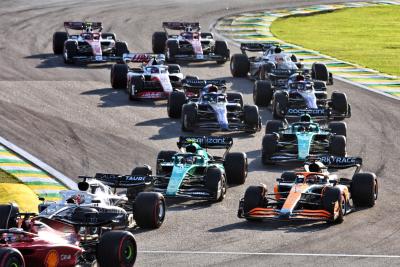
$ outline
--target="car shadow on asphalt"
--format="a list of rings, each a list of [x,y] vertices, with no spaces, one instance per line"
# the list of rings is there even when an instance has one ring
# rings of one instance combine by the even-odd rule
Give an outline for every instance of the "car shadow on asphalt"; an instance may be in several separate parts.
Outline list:
[[[197,210],[211,207],[211,206],[216,203],[211,201],[205,200],[194,200],[178,198],[168,198],[166,199],[167,207],[168,211],[174,211],[193,210]]]
[[[324,230],[328,229],[331,225],[330,223],[322,222],[316,222],[312,223],[304,221],[257,221],[253,222],[244,220],[244,221],[221,226],[215,228],[209,229],[209,232],[217,233],[222,232],[226,232],[236,230],[266,231],[282,231],[287,233],[294,232],[315,232]]]
[[[56,68],[60,67],[67,68],[87,68],[98,69],[111,68],[111,67],[114,63],[110,62],[97,64],[89,64],[81,63],[77,62],[73,64],[68,64],[64,63],[63,58],[61,55],[56,55],[52,53],[39,53],[41,54],[37,54],[24,57],[26,59],[39,59],[40,63],[35,67],[38,68]]]
[[[99,88],[91,90],[80,93],[82,95],[99,95],[101,101],[98,105],[98,107],[110,108],[111,107],[129,106],[148,107],[146,106],[152,107],[156,106],[161,107],[166,107],[166,102],[164,101],[141,100],[135,101],[130,101],[127,94],[125,90],[109,88]]]
[[[181,132],[180,127],[181,129],[180,122],[181,121],[177,120],[171,119],[167,117],[167,113],[165,110],[165,116],[164,118],[160,118],[139,122],[134,125],[136,126],[147,127],[149,126],[158,127],[158,133],[150,137],[150,140],[161,140],[170,139],[172,138],[177,140],[180,135],[185,135],[185,134]]]

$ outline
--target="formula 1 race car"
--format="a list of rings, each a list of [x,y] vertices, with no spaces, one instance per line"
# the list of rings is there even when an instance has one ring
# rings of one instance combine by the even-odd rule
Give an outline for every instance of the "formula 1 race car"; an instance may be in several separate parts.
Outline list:
[[[168,112],[169,116],[175,118],[181,116],[182,131],[193,131],[198,128],[208,130],[239,131],[243,131],[251,133],[255,133],[261,129],[261,118],[259,114],[258,107],[254,105],[243,105],[243,96],[239,93],[226,93],[225,81],[221,80],[186,80],[185,82],[191,89],[195,88],[199,91],[199,95],[194,97],[186,97],[185,92],[174,92],[170,95],[168,103]]]
[[[285,53],[278,43],[271,42],[269,43],[242,43],[240,47],[242,54],[234,54],[231,59],[230,68],[233,77],[245,77],[249,74],[252,79],[261,80],[269,79],[274,87],[286,82],[290,75],[300,70],[305,71],[304,67],[294,54]],[[325,65],[320,63],[314,63],[311,70],[309,70],[313,79],[316,80],[323,81],[329,84],[333,84],[332,73],[329,73]],[[261,52],[261,55],[249,57],[245,51],[254,52]]]
[[[146,99],[166,99],[176,88],[181,86],[181,81],[183,77],[180,66],[175,64],[164,65],[165,57],[163,54],[156,55],[152,54],[137,54],[124,54],[123,58],[124,64],[114,64],[111,69],[110,81],[113,88],[117,88],[126,89],[129,95],[129,100]],[[130,68],[127,63],[143,63],[138,67]]]
[[[328,157],[310,159],[309,163],[305,165],[305,170],[298,172],[284,172],[277,182],[274,186],[274,192],[268,193],[266,185],[254,186],[248,187],[243,198],[240,201],[238,213],[238,218],[245,218],[248,220],[280,220],[284,221],[293,220],[324,221],[335,223],[342,223],[345,215],[360,207],[374,207],[378,194],[378,182],[375,173],[359,173],[363,159],[355,157]],[[352,167],[356,167],[355,172],[351,179],[347,178],[340,178],[335,174],[329,174],[327,167],[340,169]]]
[[[130,185],[128,189],[128,195],[134,196],[146,186],[146,191],[153,191],[158,192],[167,197],[177,197],[201,200],[220,201],[224,199],[227,189],[227,184],[243,184],[246,179],[248,171],[248,165],[246,153],[234,152],[228,152],[234,143],[231,137],[223,137],[213,136],[207,137],[189,136],[179,138],[178,146],[182,152],[170,151],[159,151],[157,158],[157,164],[156,175],[152,175],[152,171],[150,167],[146,165],[143,167],[136,167],[128,177],[126,183]],[[213,156],[208,153],[206,149],[224,149],[226,150],[222,157],[218,156]],[[108,175],[109,179],[118,175]]]
[[[327,127],[323,127],[311,120],[311,116],[307,114],[301,116],[300,122],[296,122],[291,124],[287,124],[278,120],[271,120],[267,121],[265,135],[262,141],[261,159],[263,164],[285,163],[292,162],[304,162],[310,155],[315,156],[330,155],[343,157],[346,156],[346,141],[347,127],[345,122],[330,122]]]
[[[118,180],[107,181],[102,174],[96,174],[95,178],[83,176],[79,177],[84,180],[78,183],[79,191],[73,190],[65,190],[60,192],[62,199],[57,202],[45,202],[39,205],[39,216],[52,219],[59,218],[75,221],[69,216],[78,208],[89,208],[98,212],[100,217],[104,220],[109,220],[111,229],[121,229],[132,228],[135,220],[137,226],[144,228],[150,228],[152,229],[160,227],[164,220],[165,216],[165,202],[164,198],[161,194],[153,192],[140,192],[133,198],[127,195],[114,193],[116,188],[126,188],[122,178]],[[94,179],[100,177],[102,179]]]
[[[170,62],[175,62],[176,60],[197,61],[215,61],[219,64],[222,64],[229,60],[230,52],[226,41],[219,40],[215,40],[212,33],[206,33],[200,32],[200,26],[198,22],[163,22],[164,32],[155,32],[152,37],[152,47],[154,53],[166,53],[167,59]],[[177,34],[171,35],[168,33],[167,29],[177,31],[181,31]]]
[[[73,221],[62,218],[51,219],[44,217],[35,217],[34,214],[20,213],[17,206],[10,205],[0,205],[0,266],[5,267],[41,266],[46,267],[53,266],[64,267],[87,266],[97,266],[101,267],[116,266],[130,267],[134,265],[137,254],[137,245],[134,237],[129,231],[111,231],[106,227],[111,221],[105,220],[97,210],[87,207],[79,207],[72,211],[70,217]],[[95,233],[92,229],[98,229]]]
[[[64,22],[65,32],[55,32],[53,35],[53,50],[54,54],[63,54],[64,62],[68,64],[76,62],[95,63],[99,63],[113,61],[121,61],[123,53],[129,53],[127,43],[125,42],[116,40],[116,35],[113,33],[102,33],[102,22]],[[67,30],[81,31],[80,33],[70,34]]]

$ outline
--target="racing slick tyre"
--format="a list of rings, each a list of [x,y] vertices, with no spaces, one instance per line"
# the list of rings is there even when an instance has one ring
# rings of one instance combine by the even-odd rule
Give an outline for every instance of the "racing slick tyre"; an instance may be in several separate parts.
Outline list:
[[[107,38],[111,37],[111,39],[115,41],[116,39],[116,34],[114,33],[102,33],[101,35],[102,39],[109,39]]]
[[[178,53],[179,55],[179,45],[178,41],[174,40],[171,40],[167,41],[167,61],[170,62],[174,62],[176,61],[175,57]]]
[[[244,119],[244,123],[246,127],[246,132],[250,133],[254,133],[260,130],[261,126],[261,121],[258,108],[256,105],[245,105],[243,108]]]
[[[196,122],[197,112],[196,108],[194,105],[186,104],[182,106],[181,123],[182,131],[188,132],[194,130]]]
[[[164,32],[154,32],[152,36],[152,49],[153,53],[158,54],[164,54],[165,52],[167,38],[168,38],[166,33]]]
[[[166,65],[168,66],[168,72],[171,74],[181,73],[181,69],[180,65],[176,64],[170,64]]]
[[[348,107],[349,107],[347,99],[347,95],[345,93],[337,92],[332,92],[331,98],[333,110],[341,114],[347,115],[348,111]]]
[[[167,108],[168,116],[171,118],[179,118],[181,117],[182,109],[183,106],[186,102],[186,98],[185,93],[179,91],[175,91],[171,93],[168,98]]]
[[[118,57],[122,57],[124,53],[129,53],[128,46],[126,42],[118,41],[116,42],[115,43],[115,55]]]
[[[123,89],[127,88],[127,80],[128,66],[125,64],[113,64],[111,68],[110,81],[113,89]]]
[[[264,80],[257,80],[254,85],[253,94],[253,99],[254,103],[258,106],[269,106],[273,96],[273,92],[274,92],[270,81]]]
[[[241,105],[240,106],[242,110],[244,103],[243,99],[243,95],[240,93],[227,93],[227,98],[228,102],[237,102]]]
[[[246,214],[250,212],[253,209],[258,207],[262,207],[263,205],[264,198],[267,191],[267,189],[263,186],[251,186],[246,189],[244,196],[243,208],[243,212]],[[251,221],[259,221],[263,219],[259,218],[246,217],[246,220]]]
[[[165,162],[172,162],[173,158],[173,156],[178,152],[174,151],[160,151],[157,156],[156,169],[156,173],[157,175],[161,175],[164,174],[164,171],[160,164],[160,163]]]
[[[321,63],[313,63],[312,66],[311,70],[312,78],[316,80],[328,82],[329,80],[329,73],[325,64]]]
[[[78,53],[78,43],[75,41],[68,41],[65,43],[64,50],[64,56],[63,56],[65,64],[71,64],[73,63],[73,59]]]
[[[187,75],[186,77],[185,75],[185,80],[199,80],[199,77],[197,76],[191,75]]]
[[[282,173],[281,176],[282,181],[287,183],[291,183],[295,182],[295,181],[297,177],[296,172],[290,171],[286,171]]]
[[[230,66],[230,70],[233,77],[246,77],[250,69],[250,63],[248,58],[247,55],[241,54],[234,54],[231,58]]]
[[[25,265],[24,259],[20,251],[14,248],[8,247],[2,247],[4,248],[0,248],[0,261],[1,267],[24,267]]]
[[[346,137],[342,135],[335,135],[331,137],[329,145],[329,154],[333,156],[344,157],[346,156]]]
[[[64,50],[64,44],[65,42],[68,38],[68,34],[65,32],[55,32],[53,35],[53,50],[54,54],[62,54]]]
[[[154,229],[159,228],[162,224],[165,218],[166,206],[164,197],[162,194],[155,192],[142,192],[137,195],[134,204],[134,218],[138,226],[142,228],[147,228]]]
[[[19,211],[19,210],[18,206],[11,204],[0,204],[0,229],[7,229],[15,227],[17,227],[17,218]]]
[[[325,91],[327,90],[326,85],[326,83],[322,81],[314,81],[313,84],[314,82],[314,87],[315,91],[322,92],[320,91]]]
[[[146,166],[136,167],[132,170],[131,175],[141,175],[148,176],[152,175],[152,170],[150,166],[148,165],[144,165]]]
[[[372,207],[374,206],[378,196],[378,184],[376,175],[373,173],[358,173],[353,176],[350,189],[351,191],[351,195],[353,202],[356,207]]]
[[[277,149],[278,142],[278,138],[279,138],[277,134],[266,134],[263,138],[262,142],[262,146],[261,155],[262,164],[266,165],[270,164],[274,164],[273,163],[270,159],[276,151]]]
[[[266,124],[265,130],[265,134],[279,133],[279,130],[283,128],[284,128],[284,123],[282,121],[278,120],[268,120]]]
[[[229,49],[226,41],[217,40],[216,42],[215,40],[215,45],[214,52],[215,54],[223,57],[223,59],[215,61],[219,64],[224,64],[230,57],[230,51]]]
[[[208,190],[213,193],[215,197],[214,201],[218,202],[222,201],[225,197],[226,191],[227,190],[226,179],[222,172],[219,168],[215,167],[209,167],[211,168],[207,168],[205,178],[205,185]]]
[[[337,135],[341,135],[347,137],[347,124],[344,122],[330,122],[328,125],[328,127],[333,134]]]
[[[322,205],[324,209],[333,215],[334,215],[335,211],[337,211],[337,215],[333,216],[332,220],[327,222],[332,222],[336,224],[338,224],[342,223],[344,219],[344,215],[346,214],[347,206],[346,200],[344,196],[341,192],[339,188],[335,187],[328,186],[324,188],[322,195]],[[334,209],[337,208],[337,210]]]
[[[144,77],[142,76],[135,76],[131,78],[131,86],[128,86],[128,88],[129,100],[133,101],[137,99],[136,98],[133,94],[132,89],[132,84],[134,87],[136,89],[134,90],[139,92],[143,90],[145,85]]]
[[[289,102],[288,95],[282,92],[278,92],[274,95],[273,108],[272,106],[273,112],[273,118],[276,119],[283,119],[286,112],[286,110],[288,107]]]
[[[247,156],[245,153],[241,152],[235,152],[233,153],[228,153],[225,158],[224,165],[228,183],[231,184],[243,184],[245,183],[248,172],[248,165]]]
[[[97,263],[99,267],[120,266],[129,267],[133,266],[136,260],[137,254],[137,245],[133,234],[127,231],[110,231],[103,234],[97,247],[96,256]]]
[[[204,39],[214,39],[214,37],[212,33],[210,32],[201,32],[201,38]]]

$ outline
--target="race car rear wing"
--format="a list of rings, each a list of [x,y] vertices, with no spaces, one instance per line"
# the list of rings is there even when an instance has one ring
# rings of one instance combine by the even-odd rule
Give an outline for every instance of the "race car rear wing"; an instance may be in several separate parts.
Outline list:
[[[102,26],[102,22],[64,22],[64,27],[67,29],[77,30],[81,30],[85,29],[90,28],[94,30],[99,30],[101,31],[103,27]]]
[[[197,144],[203,148],[216,149],[225,149],[229,150],[232,146],[233,145],[233,141],[232,137],[218,136],[180,136],[179,140],[177,144],[178,148],[180,149],[189,145],[193,143]]]
[[[148,186],[152,184],[153,178],[152,176],[144,175],[124,175],[114,174],[96,173],[94,177],[96,179],[109,186],[113,188],[125,188],[143,186]]]
[[[313,162],[318,161],[322,163],[327,167],[333,169],[344,169],[354,167],[356,167],[356,173],[359,172],[362,166],[362,158],[360,157],[346,157],[332,156],[326,155],[328,156],[318,156],[320,157],[311,156],[307,157],[306,160],[308,162]]]
[[[227,85],[225,80],[203,80],[187,79],[183,79],[182,81],[182,85],[187,86],[199,88],[202,88],[207,85],[211,84],[219,87]]]
[[[132,62],[135,63],[146,63],[153,59],[157,61],[158,63],[163,64],[165,61],[165,55],[161,54],[141,53],[126,53],[124,54],[123,55],[123,61],[126,63]]]
[[[275,42],[268,42],[266,43],[241,43],[240,46],[242,53],[245,53],[245,51],[256,52],[262,52],[267,50],[273,46],[279,45],[279,43]]]
[[[199,22],[164,22],[163,21],[162,26],[166,31],[166,29],[175,30],[183,30],[187,27],[191,27],[193,30],[194,31],[200,31],[200,26]]]

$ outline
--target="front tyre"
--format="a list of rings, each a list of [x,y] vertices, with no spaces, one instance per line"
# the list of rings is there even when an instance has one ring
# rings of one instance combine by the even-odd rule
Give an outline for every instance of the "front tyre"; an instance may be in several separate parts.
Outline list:
[[[97,262],[99,267],[120,266],[129,267],[133,266],[136,260],[137,254],[137,248],[136,241],[134,237],[131,232],[125,231],[110,231],[103,234],[97,247],[96,256]]]
[[[153,229],[159,228],[162,224],[165,218],[166,205],[164,197],[160,193],[152,192],[142,192],[138,194],[135,200],[134,207],[134,218],[138,226],[142,228]]]

